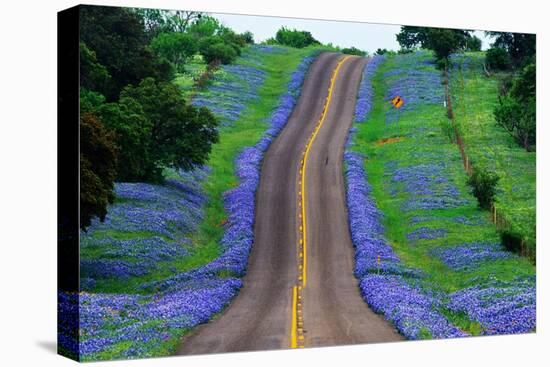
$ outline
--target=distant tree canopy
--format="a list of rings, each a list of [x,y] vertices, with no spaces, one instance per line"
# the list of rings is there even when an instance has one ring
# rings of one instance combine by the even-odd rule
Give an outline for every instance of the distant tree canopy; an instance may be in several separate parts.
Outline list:
[[[352,55],[362,56],[366,56],[367,53],[355,47],[351,47],[349,48],[343,48],[341,51],[342,53]]]
[[[403,49],[409,50],[418,47],[429,49],[434,51],[437,60],[447,62],[450,54],[459,50],[464,50],[468,49],[468,44],[476,46],[478,41],[472,37],[471,32],[466,30],[437,28],[408,26],[402,26],[400,32],[396,37],[398,42]]]
[[[159,80],[169,80],[171,76],[171,69],[168,62],[155,55],[149,46],[142,18],[137,14],[126,8],[108,7],[82,6],[80,22],[80,38],[85,47],[95,52],[95,60],[106,69],[110,77],[104,88],[96,90],[107,97],[108,102],[116,100],[121,90],[129,84],[136,84],[146,77],[153,77]]]
[[[152,39],[160,33],[168,32],[186,32],[191,25],[203,17],[203,13],[192,11],[171,11],[156,9],[149,9],[137,8],[132,11],[143,19],[145,30],[150,39]]]
[[[525,66],[530,63],[535,62],[534,57],[536,53],[536,36],[533,34],[516,33],[504,32],[485,32],[490,36],[494,37],[495,39],[491,47],[505,49],[508,53],[512,64],[517,67]]]
[[[375,51],[376,56],[377,55],[383,55],[389,53],[390,51],[384,48],[385,49],[379,48]]]
[[[279,44],[297,48],[301,48],[306,47],[310,45],[316,44],[320,44],[312,35],[309,31],[301,31],[294,29],[290,29],[285,27],[281,27],[277,32],[274,41]]]
[[[114,199],[113,187],[116,174],[116,149],[113,135],[107,131],[96,116],[91,113],[82,113],[80,117],[80,220],[81,228],[86,229],[91,223],[91,219],[96,216],[102,220],[106,217],[108,203],[112,203]]]

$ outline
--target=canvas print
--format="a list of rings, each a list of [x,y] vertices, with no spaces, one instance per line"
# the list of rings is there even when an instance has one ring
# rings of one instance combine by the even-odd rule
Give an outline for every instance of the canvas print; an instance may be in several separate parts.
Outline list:
[[[66,357],[86,361],[295,348],[528,333],[536,332],[536,36],[532,34],[206,13],[195,11],[78,6],[59,13],[59,230],[58,351]]]

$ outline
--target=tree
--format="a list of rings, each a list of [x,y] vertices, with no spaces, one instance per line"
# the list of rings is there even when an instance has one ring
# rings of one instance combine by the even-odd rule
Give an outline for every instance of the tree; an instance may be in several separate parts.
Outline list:
[[[106,96],[108,101],[115,101],[123,87],[129,84],[136,84],[146,77],[153,77],[159,80],[171,80],[171,69],[169,63],[156,56],[148,46],[148,40],[142,18],[134,12],[126,8],[91,6],[80,6],[80,38],[87,48],[95,52],[97,62],[105,67],[111,77],[107,87],[95,90]]]
[[[504,48],[497,47],[493,47],[486,51],[485,62],[488,67],[493,70],[508,70],[511,66],[511,61],[510,57],[508,53]]]
[[[385,49],[378,48],[375,52],[376,55],[381,55],[388,54],[390,51],[384,48]]]
[[[123,96],[118,103],[108,103],[103,105],[98,108],[98,113],[108,129],[114,132],[118,149],[118,158],[119,164],[116,177],[118,181],[126,182],[139,181],[148,177],[150,181],[159,181],[159,177],[160,173],[151,160],[150,152],[151,148],[151,132],[152,126],[150,121],[146,117],[142,107],[135,99]]]
[[[117,161],[116,156],[116,150],[113,135],[105,129],[98,118],[93,113],[82,113],[80,119],[80,227],[85,230],[91,223],[92,218],[97,217],[103,222],[107,213],[107,205],[113,202],[114,198],[114,192],[113,192]]]
[[[312,35],[309,31],[299,31],[295,29],[292,30],[285,27],[281,27],[277,32],[275,38],[276,42],[282,45],[286,45],[292,47],[298,48],[302,48],[314,44],[320,44]]]
[[[202,17],[202,13],[193,11],[179,11],[155,9],[149,9],[137,8],[132,11],[142,18],[145,28],[146,33],[150,36],[150,40],[162,32],[177,32],[182,33],[187,31],[190,25],[198,20]]]
[[[95,52],[91,50],[82,42],[80,42],[80,86],[86,88],[93,90],[105,90],[111,80],[111,76],[105,67],[98,62]]]
[[[188,28],[188,33],[199,39],[216,35],[221,25],[217,19],[213,17],[209,16],[203,16],[191,24]]]
[[[518,77],[514,78],[512,85],[507,94],[499,97],[499,103],[494,110],[494,114],[496,122],[515,138],[520,145],[527,150],[531,150],[536,143],[536,64],[530,64],[522,69]]]
[[[482,46],[482,42],[481,39],[474,35],[472,35],[466,42],[465,51],[481,51]]]
[[[366,52],[356,48],[357,47],[353,47],[349,48],[343,48],[341,51],[342,53],[351,55],[364,56],[366,55]]]
[[[468,42],[472,42],[472,38],[470,31],[464,30],[409,26],[402,26],[400,32],[396,37],[398,42],[403,49],[410,50],[419,46],[434,51],[437,60],[447,63],[449,55],[455,51],[467,49]]]
[[[496,38],[491,47],[504,48],[508,53],[514,66],[519,67],[524,66],[529,63],[535,61],[534,59],[536,51],[536,35],[534,34],[503,32],[486,32],[486,34]]]
[[[101,115],[108,123],[108,127],[116,133],[118,147],[121,152],[119,174],[119,178],[125,181],[138,181],[159,182],[163,181],[162,168],[168,166],[188,171],[199,164],[205,163],[211,150],[211,145],[218,142],[217,121],[210,111],[204,107],[198,108],[186,104],[177,87],[169,82],[156,81],[151,78],[146,78],[137,86],[128,86],[121,93],[119,104],[107,104],[101,110]]]
[[[151,48],[160,56],[170,61],[176,70],[181,72],[186,61],[186,60],[197,52],[198,46],[196,40],[191,35],[184,33],[160,33],[151,41]]]

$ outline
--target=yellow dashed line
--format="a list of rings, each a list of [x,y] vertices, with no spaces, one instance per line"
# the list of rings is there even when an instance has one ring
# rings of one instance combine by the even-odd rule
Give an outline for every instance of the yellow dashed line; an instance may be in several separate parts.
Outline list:
[[[302,154],[303,158],[300,163],[298,184],[300,188],[298,192],[299,199],[297,205],[301,208],[297,215],[301,223],[299,227],[300,233],[298,248],[298,286],[293,286],[292,307],[292,319],[290,348],[303,348],[305,339],[304,334],[302,310],[303,297],[302,292],[307,280],[307,236],[306,205],[305,199],[306,195],[305,175],[306,171],[307,160],[311,146],[324,122],[331,102],[333,90],[336,78],[343,63],[348,60],[351,56],[347,56],[339,60],[331,76],[328,92],[321,115],[312,134],[308,139],[305,149]]]

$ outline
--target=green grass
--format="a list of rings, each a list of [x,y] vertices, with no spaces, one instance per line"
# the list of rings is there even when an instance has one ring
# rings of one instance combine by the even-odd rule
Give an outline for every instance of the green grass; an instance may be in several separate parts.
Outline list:
[[[389,82],[394,77],[384,78],[385,73],[403,65],[398,56],[389,59],[381,64],[373,80],[373,86],[375,93],[373,107],[365,122],[355,125],[358,130],[355,136],[353,149],[364,154],[366,158],[365,167],[369,182],[372,187],[372,195],[378,207],[384,213],[383,222],[386,237],[402,261],[408,266],[420,269],[428,276],[422,281],[424,287],[443,292],[447,294],[472,285],[481,284],[491,279],[511,280],[517,276],[534,274],[535,270],[526,258],[514,257],[510,259],[488,262],[472,270],[464,271],[455,271],[449,268],[436,257],[432,255],[432,250],[440,247],[472,242],[500,242],[496,227],[490,222],[489,213],[479,210],[476,201],[466,183],[467,176],[463,168],[458,147],[450,142],[441,127],[442,123],[448,123],[445,106],[441,105],[421,105],[413,111],[403,111],[397,122],[390,124],[385,123],[385,112],[393,106],[383,99]],[[394,164],[398,167],[405,167],[415,165],[437,163],[445,161],[445,177],[459,190],[461,199],[467,199],[467,204],[449,209],[403,211],[402,206],[410,195],[402,190],[392,196],[392,190],[397,187],[391,181],[393,169],[388,168],[388,164]],[[420,227],[439,228],[447,230],[446,236],[432,240],[409,241],[405,235]],[[455,314],[447,310],[440,310],[452,323],[475,336],[480,333],[480,325],[468,319],[465,315]],[[462,216],[479,223],[475,226],[458,223],[451,219],[458,216]],[[427,218],[419,223],[414,223],[410,220],[415,216]],[[381,140],[396,137],[401,138],[385,144],[380,144]],[[419,65],[423,69],[434,67],[429,65]]]
[[[476,53],[467,53],[459,59],[458,64],[462,66],[464,61],[469,62],[469,67],[456,68],[452,70],[451,90],[456,121],[459,125],[465,145],[466,152],[470,158],[474,166],[486,167],[496,172],[500,178],[496,198],[496,209],[506,217],[514,230],[519,232],[534,248],[536,240],[536,153],[526,151],[502,128],[496,124],[493,114],[493,110],[498,101],[498,81],[504,75],[494,74],[490,77],[485,76],[482,67],[484,52]]]

